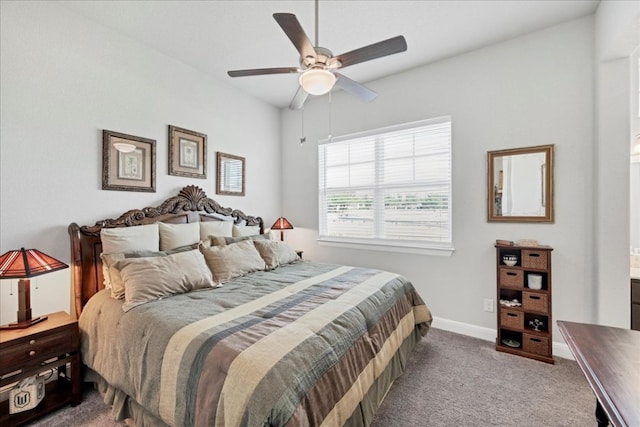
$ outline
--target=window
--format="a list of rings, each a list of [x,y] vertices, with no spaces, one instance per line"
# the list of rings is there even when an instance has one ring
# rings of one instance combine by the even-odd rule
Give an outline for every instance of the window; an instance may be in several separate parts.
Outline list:
[[[451,252],[451,121],[449,116],[334,138],[319,142],[319,240],[352,244],[378,245],[411,248],[440,248]]]

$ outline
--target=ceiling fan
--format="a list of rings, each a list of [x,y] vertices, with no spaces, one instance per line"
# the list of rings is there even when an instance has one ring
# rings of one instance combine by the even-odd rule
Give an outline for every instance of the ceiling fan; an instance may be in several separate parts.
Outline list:
[[[337,70],[352,65],[401,52],[408,50],[404,36],[398,36],[359,48],[336,56],[328,49],[318,46],[318,0],[315,1],[315,47],[305,33],[295,15],[290,13],[275,13],[273,16],[300,54],[299,67],[287,67],[252,69],[228,71],[229,77],[237,77],[272,74],[301,73],[299,79],[300,86],[289,106],[290,109],[301,109],[309,94],[320,95],[327,93],[336,85],[351,94],[366,102],[373,100],[377,97],[377,93],[363,85],[341,74]]]

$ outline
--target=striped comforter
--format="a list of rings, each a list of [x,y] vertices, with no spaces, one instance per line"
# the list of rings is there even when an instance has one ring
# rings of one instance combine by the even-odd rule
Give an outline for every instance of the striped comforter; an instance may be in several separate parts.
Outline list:
[[[395,274],[378,270],[303,262],[238,278],[217,289],[193,292],[142,305],[126,313],[122,313],[121,302],[110,298],[106,290],[97,294],[89,301],[80,318],[82,357],[91,378],[101,384],[104,396],[118,418],[132,417],[137,425],[206,426],[319,426],[367,425],[391,382],[402,373],[405,360],[415,344],[427,331],[431,321],[431,314],[409,281]]]

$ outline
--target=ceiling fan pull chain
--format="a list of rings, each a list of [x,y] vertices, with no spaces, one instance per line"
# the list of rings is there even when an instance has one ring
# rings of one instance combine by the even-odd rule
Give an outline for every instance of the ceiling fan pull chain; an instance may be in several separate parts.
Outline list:
[[[332,93],[333,92],[329,91],[328,96],[329,103],[328,116],[329,130],[328,135],[328,139],[331,140],[332,138]]]
[[[301,114],[300,113],[301,119],[301,130],[300,145],[303,145],[306,141],[306,139],[304,127],[304,110],[303,106],[300,110]]]

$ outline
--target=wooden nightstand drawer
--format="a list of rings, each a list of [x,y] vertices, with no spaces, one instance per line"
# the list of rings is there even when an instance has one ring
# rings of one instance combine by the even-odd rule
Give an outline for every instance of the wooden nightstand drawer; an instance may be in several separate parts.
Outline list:
[[[78,340],[77,329],[74,324],[38,334],[24,337],[14,341],[4,349],[3,347],[0,357],[0,370],[4,372],[9,366],[22,365],[29,365],[30,362],[39,363],[45,359],[67,353],[77,351],[78,347]]]

